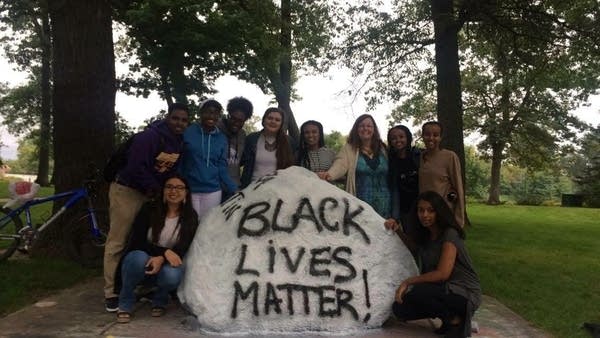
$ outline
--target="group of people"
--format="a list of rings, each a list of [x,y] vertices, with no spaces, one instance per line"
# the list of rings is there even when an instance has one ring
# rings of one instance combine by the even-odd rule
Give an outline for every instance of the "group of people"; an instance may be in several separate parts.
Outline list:
[[[225,117],[221,104],[215,100],[207,100],[200,106],[198,122],[189,124],[189,111],[185,105],[176,103],[170,106],[165,119],[155,122],[133,138],[126,166],[120,169],[109,190],[110,231],[105,249],[104,266],[106,311],[117,312],[117,321],[123,323],[130,321],[136,298],[135,289],[141,282],[157,287],[152,296],[152,316],[163,316],[170,292],[176,289],[183,275],[183,258],[190,244],[200,219],[211,209],[239,190],[263,176],[294,165],[302,166],[316,173],[322,180],[335,181],[345,178],[345,190],[371,205],[375,211],[385,219],[384,226],[397,232],[420,264],[421,274],[403,281],[397,290],[393,311],[402,320],[435,317],[442,318],[443,325],[437,332],[453,336],[466,336],[469,332],[470,319],[480,300],[479,282],[464,245],[464,227],[465,200],[459,160],[455,153],[440,147],[444,129],[439,122],[426,122],[421,129],[425,149],[420,150],[413,146],[412,132],[404,125],[395,126],[388,131],[386,145],[372,116],[365,114],[357,118],[349,134],[347,142],[337,154],[325,146],[323,127],[318,121],[310,120],[302,124],[298,144],[286,134],[286,114],[279,108],[268,108],[262,118],[262,131],[246,134],[242,127],[254,112],[251,102],[241,96],[228,101]]]

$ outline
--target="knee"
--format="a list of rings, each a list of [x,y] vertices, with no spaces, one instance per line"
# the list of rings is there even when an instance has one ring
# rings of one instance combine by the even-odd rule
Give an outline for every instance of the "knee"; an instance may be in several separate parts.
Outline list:
[[[123,260],[122,269],[126,270],[133,269],[140,269],[144,270],[146,264],[150,257],[146,252],[139,250],[135,250],[128,253]]]
[[[405,303],[399,303],[395,301],[394,302],[392,306],[392,310],[397,319],[403,320],[407,318],[408,316],[409,310],[406,305]]]
[[[183,267],[181,266],[177,267],[173,267],[168,265],[164,265],[161,269],[159,273],[159,277],[157,281],[158,286],[165,289],[169,290],[173,290],[177,288],[181,281],[183,273]]]

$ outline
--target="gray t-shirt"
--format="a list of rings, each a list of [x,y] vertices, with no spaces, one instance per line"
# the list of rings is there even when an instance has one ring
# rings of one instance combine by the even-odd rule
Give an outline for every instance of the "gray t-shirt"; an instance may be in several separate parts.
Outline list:
[[[471,260],[466,250],[463,239],[461,239],[456,229],[450,227],[437,239],[433,241],[429,240],[419,253],[421,261],[421,272],[424,273],[435,270],[439,262],[442,250],[442,246],[444,242],[449,242],[453,243],[457,250],[457,255],[453,270],[447,282],[447,286],[450,291],[454,293],[462,296],[469,300],[473,311],[478,308],[481,302],[481,291],[479,279],[475,271]]]

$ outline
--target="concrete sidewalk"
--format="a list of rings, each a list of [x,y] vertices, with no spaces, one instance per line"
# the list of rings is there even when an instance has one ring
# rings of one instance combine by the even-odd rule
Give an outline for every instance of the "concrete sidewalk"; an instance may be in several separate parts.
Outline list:
[[[115,315],[104,311],[102,292],[102,279],[98,277],[40,301],[35,304],[0,319],[0,337],[149,337],[207,337],[199,332],[194,317],[188,315],[176,305],[170,304],[164,317],[157,318],[150,317],[150,303],[138,303],[132,321],[128,324],[116,324]],[[534,327],[494,299],[484,296],[482,305],[475,315],[475,320],[479,327],[479,333],[473,333],[473,337],[551,337]],[[432,332],[435,325],[440,324],[427,320],[404,323],[389,319],[382,329],[368,331],[361,337],[439,337]]]

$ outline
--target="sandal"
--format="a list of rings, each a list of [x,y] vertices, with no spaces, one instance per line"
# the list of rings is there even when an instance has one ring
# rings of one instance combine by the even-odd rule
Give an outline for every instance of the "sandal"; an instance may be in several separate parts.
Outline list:
[[[167,310],[163,307],[160,307],[156,306],[151,309],[151,313],[152,317],[160,317],[164,315],[166,311]]]
[[[123,311],[119,311],[118,313],[117,311],[117,323],[129,323],[131,320],[131,314],[128,312]]]

